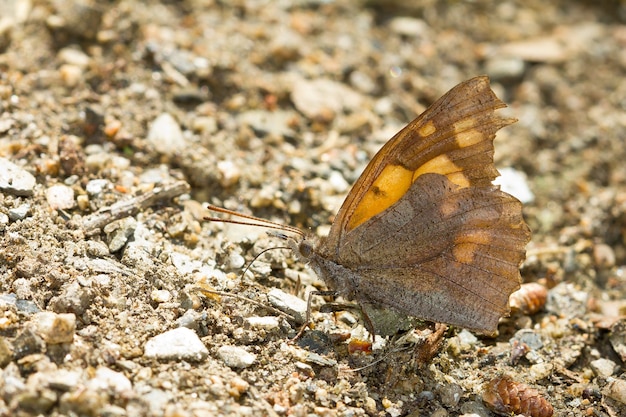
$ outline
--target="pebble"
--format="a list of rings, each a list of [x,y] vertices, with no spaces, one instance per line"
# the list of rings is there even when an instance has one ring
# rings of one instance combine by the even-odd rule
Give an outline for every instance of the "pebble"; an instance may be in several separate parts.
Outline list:
[[[58,60],[66,64],[73,65],[85,69],[89,64],[90,60],[89,56],[77,48],[67,47],[62,49],[61,49],[57,55]]]
[[[173,156],[186,150],[187,145],[180,127],[178,123],[170,113],[163,113],[154,120],[151,125],[147,136],[147,140],[154,148],[158,152],[162,154]]]
[[[5,367],[11,362],[13,354],[9,345],[4,337],[0,337],[0,368],[4,368]]]
[[[164,303],[170,301],[172,297],[171,293],[167,290],[160,290],[156,289],[151,292],[151,300],[157,303]]]
[[[566,59],[568,55],[563,45],[555,39],[551,38],[539,38],[517,42],[513,42],[499,46],[497,55],[502,56],[510,56],[519,58],[527,62],[540,63],[556,63],[561,62]]]
[[[61,184],[57,184],[50,187],[46,190],[46,198],[48,203],[53,210],[63,210],[72,209],[76,204],[74,197],[74,193],[73,189],[65,185]]]
[[[608,269],[613,267],[616,263],[616,258],[615,253],[612,248],[608,245],[604,243],[599,243],[594,245],[593,252],[593,257],[595,266],[602,269]]]
[[[85,189],[87,193],[93,196],[98,195],[110,187],[110,181],[103,179],[95,179],[90,181],[86,184]]]
[[[333,117],[343,111],[352,112],[361,107],[363,99],[356,91],[341,83],[326,79],[318,79],[314,80],[302,80],[295,82],[291,94],[291,99],[298,110],[307,117],[314,120],[328,120],[329,116]]]
[[[28,355],[35,353],[42,352],[45,346],[45,344],[41,337],[32,329],[26,327],[13,341],[13,351],[14,359],[18,360]]]
[[[622,361],[626,363],[626,321],[623,319],[613,325],[610,330],[609,339],[611,345]]]
[[[298,115],[294,112],[277,110],[272,112],[265,110],[252,110],[241,113],[237,118],[238,124],[246,125],[252,128],[256,134],[262,136],[269,135],[279,137],[292,137],[296,134],[290,126],[290,122]]]
[[[453,384],[446,385],[440,388],[439,391],[441,402],[444,407],[449,408],[456,407],[460,400],[464,392],[462,387],[458,384],[452,383]]]
[[[595,376],[607,378],[613,375],[618,368],[616,363],[608,359],[602,358],[590,362],[590,367],[593,372]]]
[[[160,360],[182,360],[198,362],[203,361],[208,355],[208,350],[194,331],[188,328],[181,327],[166,332],[156,336],[147,341],[145,347],[144,356],[148,358],[154,358]]]
[[[611,378],[606,385],[602,391],[602,394],[614,400],[626,405],[626,381],[621,379],[617,379]]]
[[[132,217],[128,217],[109,223],[102,229],[106,234],[109,251],[113,254],[123,248],[133,234],[137,226],[137,221]]]
[[[422,37],[426,35],[428,31],[428,26],[426,22],[420,19],[415,18],[411,17],[397,17],[392,20],[389,25],[391,31],[399,35],[410,37]]]
[[[60,369],[47,374],[48,385],[53,389],[65,392],[69,391],[76,388],[79,384],[81,380],[81,372],[77,371],[72,371],[64,369]]]
[[[274,307],[292,316],[300,323],[304,323],[306,318],[307,306],[306,302],[298,297],[284,292],[284,291],[274,288],[268,294],[268,300]]]
[[[123,373],[114,371],[112,369],[105,367],[100,367],[96,370],[94,378],[89,381],[88,386],[95,391],[111,391],[119,395],[122,394],[127,393],[132,390],[132,383]]]
[[[34,176],[24,169],[4,158],[0,158],[0,190],[7,193],[18,196],[32,196],[36,180]]]
[[[22,220],[26,218],[30,210],[30,204],[26,203],[19,205],[18,207],[12,208],[8,210],[8,217],[11,221],[15,221]]]
[[[45,311],[35,314],[34,317],[35,331],[42,337],[47,344],[54,344],[71,343],[73,340],[76,327],[76,317],[73,313],[57,314],[53,312]]]
[[[271,330],[275,329],[279,327],[279,318],[272,316],[266,316],[262,317],[256,316],[251,316],[253,317],[248,317],[244,319],[244,323],[248,325],[250,328],[267,330]]]
[[[463,352],[471,350],[475,346],[478,341],[477,337],[467,330],[463,329],[463,330],[449,340],[449,348],[456,356]]]
[[[556,314],[562,317],[582,317],[587,311],[587,303],[590,293],[577,289],[574,284],[566,282],[562,282],[550,290],[548,294],[548,299],[545,306],[545,310]]]
[[[221,186],[225,188],[232,186],[238,183],[241,176],[241,171],[232,161],[226,160],[217,162],[217,168],[219,181]]]
[[[526,204],[532,202],[535,197],[528,185],[526,174],[512,168],[499,168],[500,176],[495,179],[493,183],[500,186],[503,191],[515,197],[523,203]]]
[[[330,175],[328,181],[331,187],[335,193],[340,194],[345,193],[349,189],[350,185],[345,179],[341,173],[337,171],[333,170]]]
[[[250,366],[255,363],[256,359],[256,355],[247,351],[243,347],[225,345],[220,347],[217,352],[218,357],[228,366],[231,368],[240,369],[246,368]]]
[[[489,59],[486,63],[485,72],[489,75],[492,80],[497,81],[515,79],[521,78],[525,71],[526,67],[525,62],[521,59],[517,57],[501,56],[500,56]]]

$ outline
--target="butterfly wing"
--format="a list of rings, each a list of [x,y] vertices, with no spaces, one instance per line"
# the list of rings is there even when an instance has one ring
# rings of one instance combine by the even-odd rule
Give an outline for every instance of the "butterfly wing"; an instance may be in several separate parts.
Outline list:
[[[456,86],[438,100],[385,144],[369,163],[341,207],[333,223],[326,246],[338,250],[345,235],[373,216],[385,210],[399,200],[419,177],[426,173],[437,173],[447,176],[452,182],[464,187],[489,184],[499,175],[493,164],[493,141],[496,131],[516,120],[502,118],[495,115],[495,110],[506,106],[492,93],[487,76],[479,76],[466,81]]]
[[[352,295],[359,302],[390,306],[406,314],[482,331],[494,331],[501,316],[508,311],[508,297],[520,284],[519,266],[525,257],[525,246],[530,238],[530,232],[522,217],[521,203],[490,183],[498,174],[493,163],[493,140],[497,130],[514,121],[496,116],[495,110],[505,106],[490,89],[487,77],[478,77],[457,85],[390,140],[372,160],[344,203],[320,252],[326,258],[351,270],[359,279],[353,285]]]
[[[338,262],[359,277],[354,297],[359,302],[392,307],[404,314],[472,329],[491,332],[495,331],[499,318],[508,312],[508,296],[520,286],[519,268],[530,233],[521,215],[521,202],[493,186],[461,188],[440,174],[423,174],[399,201],[383,212],[376,215],[346,235]]]

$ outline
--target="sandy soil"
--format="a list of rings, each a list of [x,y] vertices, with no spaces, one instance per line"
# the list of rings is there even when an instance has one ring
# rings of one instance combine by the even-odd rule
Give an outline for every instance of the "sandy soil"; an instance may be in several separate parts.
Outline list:
[[[259,1],[106,2],[2,0],[0,6],[0,340],[0,415],[102,416],[323,415],[421,416],[496,415],[487,408],[489,381],[505,373],[515,383],[496,392],[504,396],[525,384],[527,398],[552,404],[556,416],[626,416],[626,320],[626,145],[626,4],[622,1],[424,1],[408,7],[405,2]],[[303,302],[286,297],[326,289],[314,273],[284,249],[262,254],[242,276],[243,268],[264,249],[285,243],[259,229],[204,221],[206,202],[324,234],[347,192],[373,154],[398,130],[454,85],[479,74],[489,74],[496,94],[510,106],[503,113],[520,121],[500,132],[496,140],[496,165],[526,175],[511,184],[531,190],[523,212],[534,234],[521,272],[525,281],[539,283],[549,290],[546,304],[538,312],[517,314],[502,321],[498,338],[481,338],[460,329],[448,329],[437,342],[435,326],[426,322],[378,340],[367,355],[362,323],[355,311],[320,312],[324,298],[313,298],[314,329],[292,344]],[[200,287],[238,296],[203,293]],[[539,409],[526,415],[547,416]]]

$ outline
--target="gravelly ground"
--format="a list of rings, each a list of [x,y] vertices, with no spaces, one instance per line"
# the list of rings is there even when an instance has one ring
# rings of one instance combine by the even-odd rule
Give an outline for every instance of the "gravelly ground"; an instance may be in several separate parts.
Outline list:
[[[0,415],[206,416],[211,415],[403,415],[420,416],[493,415],[482,401],[488,382],[502,373],[534,389],[554,407],[556,416],[617,416],[626,414],[625,268],[626,260],[626,3],[618,1],[582,2],[561,1],[445,2],[379,2],[253,1],[113,2],[0,0],[0,291]],[[289,343],[299,326],[271,307],[284,292],[305,299],[311,289],[324,289],[323,284],[287,251],[273,251],[259,258],[242,278],[242,270],[257,253],[282,242],[256,229],[203,222],[205,201],[324,234],[350,187],[371,157],[389,137],[455,84],[479,74],[489,74],[495,91],[509,106],[503,113],[520,121],[500,131],[496,140],[496,166],[524,173],[535,200],[525,203],[524,214],[534,234],[522,272],[526,282],[537,282],[550,289],[546,306],[538,313],[504,319],[497,339],[480,338],[459,329],[449,329],[433,359],[426,359],[428,338],[436,328],[425,323],[414,332],[377,341],[373,354],[349,353],[347,336],[363,334],[359,319],[353,312],[320,313],[321,298],[314,299],[314,327],[299,344]],[[201,295],[198,286],[240,296]]]

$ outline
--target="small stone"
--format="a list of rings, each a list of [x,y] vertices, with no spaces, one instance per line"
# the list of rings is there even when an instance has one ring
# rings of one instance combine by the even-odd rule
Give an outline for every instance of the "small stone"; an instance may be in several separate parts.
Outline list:
[[[614,400],[626,405],[626,380],[610,378],[607,384],[602,391],[602,394],[613,399]]]
[[[0,190],[16,196],[28,196],[32,195],[36,180],[34,176],[24,169],[4,158],[0,158]]]
[[[403,16],[394,18],[390,23],[390,27],[391,31],[399,35],[410,37],[421,37],[425,35],[428,30],[428,26],[426,22],[422,20],[417,18]]]
[[[534,199],[534,195],[528,185],[527,177],[523,172],[510,168],[499,168],[500,176],[495,179],[493,183],[500,186],[503,191],[515,197],[523,203],[526,204],[532,202]]]
[[[60,76],[65,86],[70,87],[75,87],[84,79],[83,70],[81,67],[73,65],[63,64],[59,69]]]
[[[72,343],[76,327],[76,316],[70,313],[64,314],[57,314],[49,311],[46,311],[35,314],[34,319],[36,332],[49,344]]]
[[[12,352],[10,346],[4,337],[0,336],[0,368],[4,368],[5,367],[11,362],[12,358]]]
[[[13,341],[13,349],[14,359],[20,359],[31,354],[42,352],[45,346],[45,343],[39,335],[35,333],[33,329],[25,328]]]
[[[105,179],[95,179],[88,182],[85,187],[86,192],[91,195],[95,196],[100,194],[108,188],[110,187],[110,182]]]
[[[462,387],[457,384],[453,383],[452,384],[446,385],[440,388],[439,391],[441,402],[444,407],[449,408],[456,407],[460,400],[464,392]]]
[[[360,94],[350,88],[345,84],[326,79],[317,79],[315,80],[300,80],[295,82],[291,94],[291,98],[296,108],[307,117],[314,120],[329,121],[336,115],[345,110],[348,112],[353,111],[361,107],[363,99]]]
[[[217,163],[217,168],[219,176],[219,181],[221,186],[225,188],[229,187],[233,185],[237,184],[241,176],[241,172],[239,168],[231,161],[224,160]]]
[[[65,185],[61,184],[57,184],[50,187],[46,190],[46,198],[50,207],[54,210],[66,210],[75,207],[76,203],[74,197],[74,193],[73,189]]]
[[[593,249],[593,253],[594,265],[599,268],[607,269],[611,268],[615,266],[616,260],[615,252],[613,250],[608,244],[600,243],[595,245]]]
[[[137,221],[132,217],[128,217],[112,222],[106,225],[103,230],[106,233],[109,250],[112,254],[122,249],[134,232],[137,226]]]
[[[81,68],[86,68],[89,64],[90,60],[89,56],[80,50],[76,48],[68,47],[61,49],[57,55],[58,59],[65,64],[69,64],[77,66]]]
[[[187,328],[182,327],[165,332],[152,338],[146,343],[144,355],[149,358],[155,358],[159,360],[181,360],[194,361],[198,362],[204,360],[208,355],[208,350],[194,331]]]
[[[217,352],[218,357],[228,366],[232,368],[239,369],[246,368],[250,366],[255,363],[256,359],[256,355],[248,352],[243,348],[236,346],[230,346],[226,345],[219,348]]]
[[[348,190],[350,186],[341,173],[333,170],[330,175],[328,181],[332,188],[335,193],[340,194],[344,193]]]
[[[76,388],[79,384],[81,380],[81,373],[77,371],[71,371],[64,369],[59,369],[49,374],[48,379],[48,383],[51,388],[60,391],[66,392]]]
[[[306,317],[307,307],[307,303],[303,300],[293,295],[286,293],[279,289],[272,289],[268,294],[268,299],[271,304],[278,309],[292,316],[300,323],[304,323]]]
[[[30,204],[26,203],[19,205],[18,207],[12,208],[8,210],[8,218],[12,221],[17,221],[22,220],[26,218],[30,210]]]
[[[244,323],[250,327],[256,329],[271,330],[275,329],[279,327],[279,321],[277,317],[271,316],[260,317],[256,316],[251,316],[253,317],[248,317],[244,319]]]
[[[538,381],[544,379],[548,377],[554,373],[554,364],[552,363],[543,362],[537,363],[532,365],[528,370],[528,374],[532,380]]]
[[[168,113],[163,113],[155,119],[150,127],[147,137],[147,141],[152,145],[157,152],[167,155],[174,155],[185,150],[187,145],[180,127],[174,117]]]
[[[170,292],[166,290],[158,290],[156,289],[151,292],[151,300],[157,303],[162,303],[170,301],[172,296]]]
[[[603,377],[607,378],[613,375],[618,368],[616,363],[608,359],[602,358],[590,362],[590,367],[595,375],[599,377]]]
[[[230,388],[228,391],[234,398],[238,398],[246,392],[249,388],[249,383],[238,376],[234,376],[230,381]]]
[[[117,394],[121,394],[126,393],[132,390],[132,383],[123,373],[114,371],[106,367],[101,367],[96,370],[95,377],[89,381],[88,386],[95,391],[112,391]]]
[[[517,57],[507,56],[500,56],[487,60],[486,67],[485,73],[489,75],[491,79],[497,81],[515,79],[522,77],[526,68],[525,63],[523,60]]]
[[[450,339],[449,348],[457,355],[463,352],[471,350],[475,345],[478,341],[475,335],[468,331],[464,329],[455,336]]]

